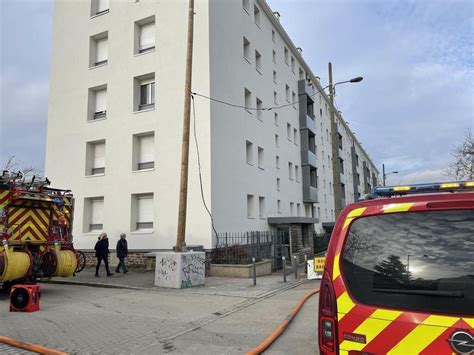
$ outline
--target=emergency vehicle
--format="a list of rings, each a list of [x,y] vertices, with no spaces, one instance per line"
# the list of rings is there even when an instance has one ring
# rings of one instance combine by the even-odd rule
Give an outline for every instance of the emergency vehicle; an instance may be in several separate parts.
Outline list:
[[[72,226],[74,206],[74,199],[72,193],[68,190],[49,188],[50,182],[47,178],[36,178],[26,179],[21,172],[15,173],[8,171],[4,171],[0,177],[0,283],[3,289],[8,291],[13,284],[34,284],[38,279],[53,277],[70,277],[81,271],[85,265],[85,257],[83,253],[74,249],[72,241]]]
[[[347,206],[338,218],[329,243],[324,271],[320,289],[318,324],[319,349],[322,354],[474,354],[474,181],[468,181],[373,188],[371,195],[362,201]]]

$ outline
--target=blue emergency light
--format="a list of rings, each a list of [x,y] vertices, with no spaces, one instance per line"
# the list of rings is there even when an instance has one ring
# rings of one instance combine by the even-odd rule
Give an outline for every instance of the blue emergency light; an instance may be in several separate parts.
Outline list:
[[[400,195],[415,194],[425,193],[446,192],[463,191],[470,190],[474,190],[474,181],[462,181],[458,182],[429,183],[420,184],[404,185],[398,186],[376,187],[372,189],[372,197],[387,197]]]

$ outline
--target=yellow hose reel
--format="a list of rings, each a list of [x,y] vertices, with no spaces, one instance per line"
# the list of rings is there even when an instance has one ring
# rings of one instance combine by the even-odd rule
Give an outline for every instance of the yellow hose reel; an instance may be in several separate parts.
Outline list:
[[[20,279],[26,276],[30,268],[31,264],[31,259],[29,254],[24,252],[15,252],[10,249],[8,245],[4,245],[4,251],[0,253],[0,282],[12,281],[13,280]]]

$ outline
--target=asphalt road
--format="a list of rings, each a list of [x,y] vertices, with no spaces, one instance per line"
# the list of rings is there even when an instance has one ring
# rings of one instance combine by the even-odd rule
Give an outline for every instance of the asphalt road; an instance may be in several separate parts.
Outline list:
[[[267,337],[289,313],[298,300],[311,289],[318,286],[318,282],[312,281],[272,296],[259,298],[185,293],[178,290],[164,292],[98,288],[67,285],[42,285],[41,311],[33,313],[9,313],[7,296],[0,297],[0,334],[23,341],[37,344],[72,353],[83,354],[160,354],[164,353],[181,354],[199,353],[212,354],[242,354],[254,347]],[[270,354],[317,354],[316,336],[317,295],[307,302],[286,332],[266,353]],[[0,352],[25,353],[1,346]]]

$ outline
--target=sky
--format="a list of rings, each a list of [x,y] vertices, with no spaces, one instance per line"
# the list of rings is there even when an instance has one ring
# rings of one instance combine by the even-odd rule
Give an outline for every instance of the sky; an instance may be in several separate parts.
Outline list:
[[[447,180],[443,172],[452,160],[451,152],[461,141],[467,130],[474,131],[474,58],[473,54],[474,2],[467,0],[419,0],[415,1],[401,0],[268,0],[270,7],[281,14],[280,21],[295,44],[303,49],[303,56],[315,75],[321,77],[322,86],[327,85],[327,63],[332,61],[334,81],[342,81],[357,76],[364,76],[362,83],[337,86],[336,105],[380,171],[383,162],[387,172],[399,171],[387,177],[387,184],[400,184]],[[50,0],[1,0],[0,5],[1,38],[0,57],[0,165],[12,155],[25,166],[32,166],[42,171],[44,167],[53,6]],[[22,13],[22,22],[10,14]]]

